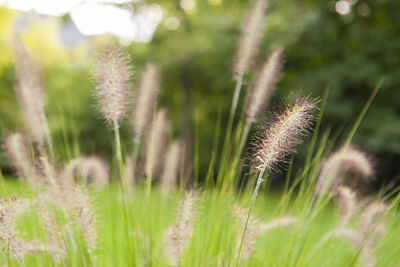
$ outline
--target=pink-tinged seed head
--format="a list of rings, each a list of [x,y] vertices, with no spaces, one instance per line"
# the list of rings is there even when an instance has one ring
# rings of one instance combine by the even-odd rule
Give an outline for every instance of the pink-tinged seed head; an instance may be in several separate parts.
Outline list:
[[[373,165],[369,157],[365,153],[353,146],[349,145],[341,148],[337,152],[333,153],[326,159],[322,165],[316,186],[316,190],[317,194],[321,195],[327,193],[332,193],[341,183],[344,177],[347,172],[352,172],[356,174],[363,179],[367,181],[373,177]]]
[[[81,232],[82,234],[89,252],[91,254],[96,247],[98,239],[97,226],[97,217],[94,210],[93,205],[88,192],[86,188],[76,187],[74,191],[72,209],[72,211],[75,216],[74,223]]]
[[[242,75],[251,67],[254,58],[258,51],[258,48],[262,33],[262,28],[264,24],[265,13],[267,6],[265,1],[260,0],[255,3],[253,8],[248,15],[242,27],[242,33],[236,57],[236,61],[234,66],[233,71],[235,75]]]
[[[167,129],[168,125],[167,112],[165,109],[161,109],[156,115],[155,119],[152,125],[151,131],[148,135],[146,142],[146,154],[145,171],[148,176],[154,177],[162,160],[162,157],[164,150],[165,143],[167,135]]]
[[[253,146],[254,154],[249,155],[255,169],[258,171],[265,167],[269,170],[275,170],[279,164],[286,163],[288,159],[288,156],[296,152],[296,147],[302,143],[302,138],[311,132],[311,126],[314,119],[313,111],[317,109],[318,100],[306,97],[304,98],[296,98],[294,105],[288,105],[283,113],[278,113],[274,114],[274,118],[271,123],[267,124],[253,139]]]
[[[169,147],[166,156],[163,173],[161,177],[161,188],[163,195],[167,195],[172,192],[175,186],[178,179],[178,173],[181,160],[181,147],[182,145],[180,141],[174,141]]]
[[[27,129],[32,141],[42,147],[44,144],[48,134],[47,123],[44,110],[44,88],[42,75],[22,41],[15,35],[13,39],[14,60],[17,76],[17,81],[15,87],[19,104],[22,110]]]
[[[353,191],[348,187],[340,186],[337,190],[335,199],[338,206],[339,212],[339,216],[338,221],[337,228],[343,228],[347,226],[350,222],[352,218],[357,214],[358,208],[357,200],[355,192]]]
[[[107,163],[99,157],[93,156],[79,156],[81,157],[71,160],[69,164],[65,166],[63,176],[62,174],[63,179],[67,180],[76,179],[80,176],[86,183],[93,183],[99,190],[108,184],[110,179],[109,174],[109,167]],[[74,183],[74,180],[69,182]]]
[[[98,102],[98,106],[100,110],[109,124],[118,127],[120,121],[126,116],[127,107],[131,101],[131,67],[129,66],[130,60],[129,55],[125,53],[119,48],[113,46],[105,49],[103,52],[99,54],[97,63],[93,72],[93,77],[96,83],[94,94],[95,97]]]
[[[244,237],[242,251],[240,260],[244,260],[248,259],[255,248],[256,243],[260,235],[267,231],[273,230],[277,228],[287,228],[299,222],[298,218],[288,215],[283,216],[274,218],[267,222],[262,222],[253,215],[250,215],[249,220],[247,226],[246,233]],[[248,211],[247,209],[242,209],[236,205],[234,207],[234,213],[236,216],[239,223],[239,233],[243,232],[246,222]],[[236,246],[236,251],[238,251],[240,246],[241,240],[241,235],[239,234]]]
[[[153,64],[147,64],[145,72],[141,75],[139,86],[137,90],[134,107],[133,122],[133,126],[134,138],[137,143],[143,134],[147,124],[151,120],[155,104],[159,87],[160,79],[160,74],[159,67]]]
[[[26,180],[30,178],[34,171],[34,168],[31,154],[28,148],[26,139],[24,137],[21,133],[13,133],[6,138],[4,144],[4,148],[6,152],[10,164],[14,167],[18,174],[20,176]]]
[[[250,98],[247,107],[246,115],[249,122],[254,122],[259,115],[265,108],[268,104],[269,99],[272,93],[279,78],[283,63],[283,49],[280,48],[273,50],[267,61],[264,64],[262,68],[257,75],[250,94]]]
[[[184,250],[192,237],[194,229],[193,228],[193,222],[195,215],[195,210],[198,198],[195,192],[192,191],[185,194],[185,199],[180,201],[176,218],[174,223],[165,231],[164,236],[164,248],[165,254],[169,263],[174,266],[178,266],[180,261],[181,256]]]
[[[286,228],[294,225],[298,223],[299,221],[297,217],[292,216],[288,215],[283,215],[285,216],[275,218],[270,221],[266,223],[262,223],[259,228],[263,231],[267,231],[272,230],[278,228]]]

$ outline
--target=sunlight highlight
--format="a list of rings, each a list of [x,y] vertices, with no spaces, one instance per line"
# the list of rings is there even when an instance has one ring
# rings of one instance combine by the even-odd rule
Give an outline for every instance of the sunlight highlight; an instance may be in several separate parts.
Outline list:
[[[84,35],[93,36],[93,35],[110,34],[120,37],[125,44],[133,41],[146,43],[150,41],[154,32],[161,21],[163,14],[162,8],[158,5],[142,5],[133,11],[133,8],[128,9],[114,4],[121,4],[131,2],[133,0],[90,0],[86,1],[80,0],[5,0],[0,2],[0,4],[9,8],[25,12],[33,11],[39,14],[51,16],[60,16],[69,14],[79,31]]]

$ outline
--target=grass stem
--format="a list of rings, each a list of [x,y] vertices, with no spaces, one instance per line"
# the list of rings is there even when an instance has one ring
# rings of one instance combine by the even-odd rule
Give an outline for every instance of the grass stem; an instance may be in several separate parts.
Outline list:
[[[236,262],[236,266],[238,266],[239,265],[240,257],[246,232],[251,213],[254,207],[257,196],[261,185],[263,181],[263,176],[267,166],[265,164],[258,176],[256,185],[253,193],[251,202],[250,206],[246,219],[245,224],[242,235],[238,253]]]

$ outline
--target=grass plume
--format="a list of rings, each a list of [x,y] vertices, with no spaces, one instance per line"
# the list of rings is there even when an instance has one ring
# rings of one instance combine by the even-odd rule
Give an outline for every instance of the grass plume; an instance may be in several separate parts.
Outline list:
[[[127,54],[123,53],[121,49],[114,46],[105,49],[99,54],[97,63],[95,66],[93,73],[93,77],[96,83],[94,94],[95,97],[98,102],[98,106],[104,117],[108,122],[108,123],[114,127],[119,127],[119,123],[126,115],[128,105],[131,101],[131,72],[130,59]]]
[[[369,158],[365,153],[358,149],[353,146],[349,145],[343,147],[336,152],[331,154],[324,162],[321,167],[321,169],[316,186],[317,194],[322,195],[326,193],[332,193],[339,185],[342,181],[344,176],[346,172],[352,172],[356,174],[367,181],[371,179],[374,171],[373,169],[373,165]]]
[[[279,78],[280,72],[282,68],[283,62],[283,49],[279,48],[274,50],[273,50],[268,59],[264,64],[262,68],[257,75],[251,91],[249,100],[247,106],[246,116],[248,121],[254,122],[259,115],[265,108],[268,103],[270,97],[275,88],[275,86]]]
[[[154,119],[151,130],[147,138],[146,147],[146,153],[145,172],[148,180],[146,181],[150,184],[152,179],[159,167],[162,160],[161,157],[164,150],[165,141],[166,141],[168,121],[167,118],[167,111],[164,109],[159,110],[156,115]]]
[[[264,24],[265,12],[267,8],[266,1],[259,0],[255,2],[254,6],[247,16],[247,17],[242,27],[242,33],[236,57],[236,61],[234,65],[233,72],[239,77],[243,76],[253,63],[253,60],[258,51],[259,44],[262,34],[262,28]]]
[[[147,124],[151,120],[158,92],[160,80],[160,72],[158,66],[151,64],[147,64],[145,72],[142,75],[140,79],[139,85],[137,89],[133,117],[133,126],[134,138],[135,142],[139,142],[145,129]]]
[[[174,266],[178,266],[180,261],[181,256],[185,248],[188,244],[192,237],[193,233],[193,223],[195,212],[197,197],[196,193],[192,191],[185,193],[185,199],[180,202],[178,209],[176,218],[174,223],[165,231],[164,236],[164,251],[169,263]]]
[[[162,176],[161,177],[161,189],[164,195],[167,195],[172,192],[175,187],[181,159],[182,155],[181,154],[181,145],[179,141],[174,141],[169,147],[167,152]]]
[[[28,147],[28,143],[25,137],[20,133],[13,133],[6,138],[4,144],[5,151],[7,156],[10,163],[14,168],[19,176],[23,178],[31,184],[33,185],[36,184],[35,178],[36,178],[35,168],[33,162],[32,154]]]
[[[93,183],[99,190],[109,184],[110,180],[109,171],[109,167],[107,163],[99,157],[93,156],[89,157],[85,156],[79,156],[81,157],[71,160],[70,162],[64,169],[63,179],[71,179],[71,178],[75,179],[81,176],[84,183]]]
[[[34,62],[25,46],[18,36],[14,35],[13,39],[14,59],[17,76],[17,81],[15,86],[15,90],[17,94],[19,104],[22,110],[27,128],[32,141],[43,151],[44,147],[47,141],[48,148],[51,156],[53,154],[52,141],[49,128],[44,109],[45,101],[43,78],[37,66]]]
[[[302,137],[310,133],[311,129],[311,124],[314,119],[313,112],[316,108],[318,102],[316,99],[302,98],[297,98],[293,106],[288,106],[283,113],[275,115],[275,120],[265,127],[261,133],[255,137],[253,145],[255,148],[255,153],[251,156],[253,160],[253,166],[259,173],[245,224],[237,257],[236,265],[239,264],[240,257],[248,223],[263,179],[264,173],[267,169],[271,171],[279,164],[286,162],[288,155],[296,152],[296,146],[302,142]]]

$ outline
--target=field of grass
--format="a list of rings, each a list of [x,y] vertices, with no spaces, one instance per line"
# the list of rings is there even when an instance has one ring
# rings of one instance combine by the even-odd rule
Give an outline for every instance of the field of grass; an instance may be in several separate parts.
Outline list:
[[[103,128],[113,134],[113,161],[108,162],[96,156],[80,155],[78,145],[65,144],[54,147],[51,125],[47,123],[41,76],[23,43],[16,36],[14,42],[16,71],[18,79],[15,89],[25,121],[26,131],[12,133],[4,139],[4,153],[18,177],[5,177],[0,173],[0,264],[11,266],[265,266],[400,266],[399,187],[390,184],[379,190],[371,190],[375,163],[369,154],[352,143],[356,131],[383,82],[379,81],[347,135],[342,129],[319,129],[328,97],[328,92],[321,99],[295,93],[279,106],[266,123],[261,118],[278,79],[283,60],[283,49],[275,48],[246,93],[240,93],[255,53],[266,6],[263,1],[257,1],[243,34],[235,66],[235,85],[228,122],[217,121],[213,149],[209,155],[209,168],[199,171],[199,143],[195,135],[193,154],[185,155],[191,143],[169,137],[167,110],[157,107],[157,95],[159,84],[159,69],[150,63],[141,78],[132,101],[131,63],[121,47],[111,46],[99,54],[93,73],[94,99],[108,126]],[[120,140],[120,124],[132,112],[132,139]],[[308,137],[302,166],[295,164],[297,150]],[[282,188],[271,190],[271,181],[277,175],[282,181]],[[249,136],[252,128],[257,122],[260,127],[254,136]],[[74,144],[86,141],[68,136],[63,140],[74,140]],[[342,133],[344,137],[343,145],[337,139]],[[135,102],[133,111],[129,111],[131,102]]]
[[[167,259],[168,245],[163,236],[165,231],[173,222],[177,212],[178,203],[184,196],[177,191],[165,198],[156,187],[148,197],[143,188],[137,188],[129,194],[126,218],[124,214],[124,205],[117,188],[112,186],[101,191],[90,190],[98,219],[97,227],[99,238],[96,248],[90,255],[78,235],[74,235],[75,245],[66,240],[68,258],[62,263],[67,266],[169,266]],[[357,252],[346,239],[335,237],[327,238],[327,234],[335,228],[336,219],[338,218],[337,209],[330,205],[324,208],[311,220],[304,218],[307,202],[303,196],[298,196],[286,203],[282,195],[263,192],[256,205],[254,214],[261,222],[267,222],[285,214],[300,218],[293,225],[278,227],[260,233],[258,239],[254,240],[254,248],[246,259],[241,261],[240,266],[357,266]],[[239,228],[240,221],[234,212],[234,206],[247,207],[251,195],[247,193],[220,195],[218,190],[198,192],[193,223],[193,236],[183,250],[179,266],[233,266],[236,260],[235,248],[240,234]],[[374,253],[377,258],[378,266],[397,266],[399,262],[399,244],[400,239],[398,213],[395,208],[385,217],[386,233],[385,237]],[[28,239],[42,237],[38,220],[29,209],[18,221],[16,229],[21,233],[21,238]],[[1,187],[1,196],[30,197],[31,190],[19,182],[11,181],[3,181]],[[26,266],[56,266],[56,262],[47,253],[37,253],[26,256],[22,263]],[[18,267],[21,263],[3,254],[0,263]],[[64,222],[59,222],[61,228]],[[368,266],[368,261],[362,263]]]

